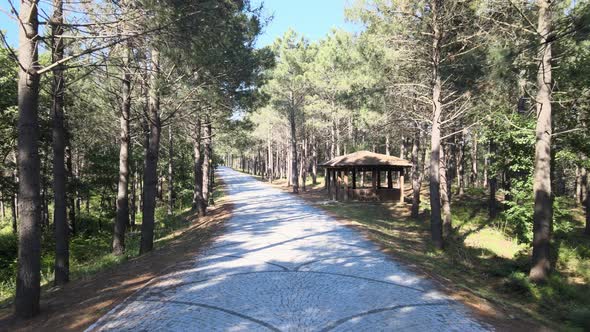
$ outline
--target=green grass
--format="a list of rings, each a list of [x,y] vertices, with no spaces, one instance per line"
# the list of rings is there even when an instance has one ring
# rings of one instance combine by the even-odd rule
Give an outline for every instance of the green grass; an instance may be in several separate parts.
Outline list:
[[[78,225],[78,234],[70,240],[70,279],[84,278],[119,264],[139,254],[141,214],[137,215],[135,229],[129,230],[126,236],[126,254],[119,256],[114,256],[111,252],[113,221],[114,216],[101,213],[91,204],[90,215],[84,212],[79,216]],[[11,224],[7,220],[0,222],[0,305],[6,305],[12,301],[15,291],[15,285],[17,246],[17,237],[12,232]],[[161,206],[156,209],[156,221],[154,233],[154,248],[162,247],[174,238],[173,233],[178,230],[188,226],[187,217],[188,211],[179,209],[170,217],[166,212],[166,207]],[[53,279],[54,251],[54,242],[51,230],[44,230],[42,238],[42,254],[41,265],[42,287],[46,288],[51,286]],[[224,195],[223,190],[215,190],[212,198],[216,201]]]

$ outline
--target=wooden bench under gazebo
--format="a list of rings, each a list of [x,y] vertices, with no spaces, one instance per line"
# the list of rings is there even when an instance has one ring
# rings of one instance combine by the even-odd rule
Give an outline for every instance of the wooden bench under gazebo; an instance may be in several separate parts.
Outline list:
[[[326,172],[325,186],[331,200],[355,200],[404,201],[404,178],[407,171],[412,165],[410,161],[392,156],[365,151],[360,151],[350,154],[337,157],[319,165],[325,168]],[[370,174],[370,179],[371,183],[370,187],[364,185]],[[396,177],[396,186],[394,186],[394,177]],[[381,183],[386,179],[385,184]]]

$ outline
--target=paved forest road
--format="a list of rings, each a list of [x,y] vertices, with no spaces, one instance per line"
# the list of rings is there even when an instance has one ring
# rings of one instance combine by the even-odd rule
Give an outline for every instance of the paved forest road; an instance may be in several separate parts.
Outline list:
[[[353,230],[341,225],[316,208],[295,197],[228,168],[220,168],[219,174],[229,186],[229,194],[235,205],[233,217],[229,221],[226,233],[192,263],[160,278],[115,308],[92,326],[88,330],[179,331],[379,331],[403,330],[420,331],[476,331],[490,329],[471,317],[465,307],[436,291],[428,281],[419,278],[382,254],[375,246]]]

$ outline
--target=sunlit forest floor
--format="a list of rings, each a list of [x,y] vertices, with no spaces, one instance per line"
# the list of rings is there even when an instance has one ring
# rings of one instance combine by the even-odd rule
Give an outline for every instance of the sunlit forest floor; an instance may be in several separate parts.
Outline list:
[[[590,330],[590,240],[583,235],[583,210],[572,203],[568,205],[569,213],[562,213],[556,218],[567,218],[572,227],[554,231],[555,271],[546,285],[534,285],[527,280],[531,251],[529,245],[519,244],[502,215],[492,220],[488,219],[487,196],[483,189],[471,188],[463,196],[453,195],[452,209],[454,233],[446,245],[445,251],[437,251],[430,245],[428,187],[424,183],[420,219],[410,218],[410,204],[400,204],[392,202],[330,202],[324,189],[323,177],[314,186],[308,178],[307,191],[301,192],[300,196],[345,222],[351,223],[377,242],[396,259],[402,261],[411,268],[439,282],[443,288],[494,322],[494,325],[511,329],[527,329],[539,323],[555,329]],[[273,184],[288,191],[285,180],[274,180]],[[409,185],[405,193],[411,193]]]
[[[217,205],[210,208],[210,215],[200,219],[190,210],[180,209],[170,216],[167,215],[165,206],[159,206],[156,211],[155,246],[156,250],[152,253],[138,257],[141,225],[141,215],[137,214],[136,227],[128,232],[126,240],[126,254],[121,256],[111,255],[111,248],[114,214],[109,214],[94,207],[91,200],[90,213],[82,213],[78,226],[79,230],[76,236],[72,237],[70,244],[70,258],[71,282],[62,289],[53,287],[54,244],[51,229],[45,229],[43,235],[42,278],[42,303],[45,307],[41,316],[28,323],[32,326],[50,318],[50,323],[45,322],[42,326],[46,330],[52,326],[58,329],[66,327],[77,330],[104,314],[111,307],[167,268],[183,260],[194,257],[196,250],[210,240],[219,230],[222,224],[231,214],[231,204],[224,199],[224,193],[222,189],[214,191],[213,198]],[[0,231],[0,330],[4,330],[3,325],[15,323],[8,320],[12,310],[11,306],[15,290],[15,277],[17,245],[10,223],[4,222]]]

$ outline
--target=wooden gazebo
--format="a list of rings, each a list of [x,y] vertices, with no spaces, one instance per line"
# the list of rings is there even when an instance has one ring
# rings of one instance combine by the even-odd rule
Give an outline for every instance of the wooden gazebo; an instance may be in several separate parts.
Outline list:
[[[359,151],[350,154],[337,157],[319,165],[325,168],[326,172],[325,186],[331,199],[336,200],[347,200],[351,199],[362,200],[391,200],[404,202],[404,178],[407,171],[412,166],[411,162],[397,157],[365,151]],[[370,187],[364,185],[370,177],[371,184]],[[386,184],[381,183],[386,177]],[[394,187],[394,176],[396,184]],[[360,176],[360,183],[357,181]]]

